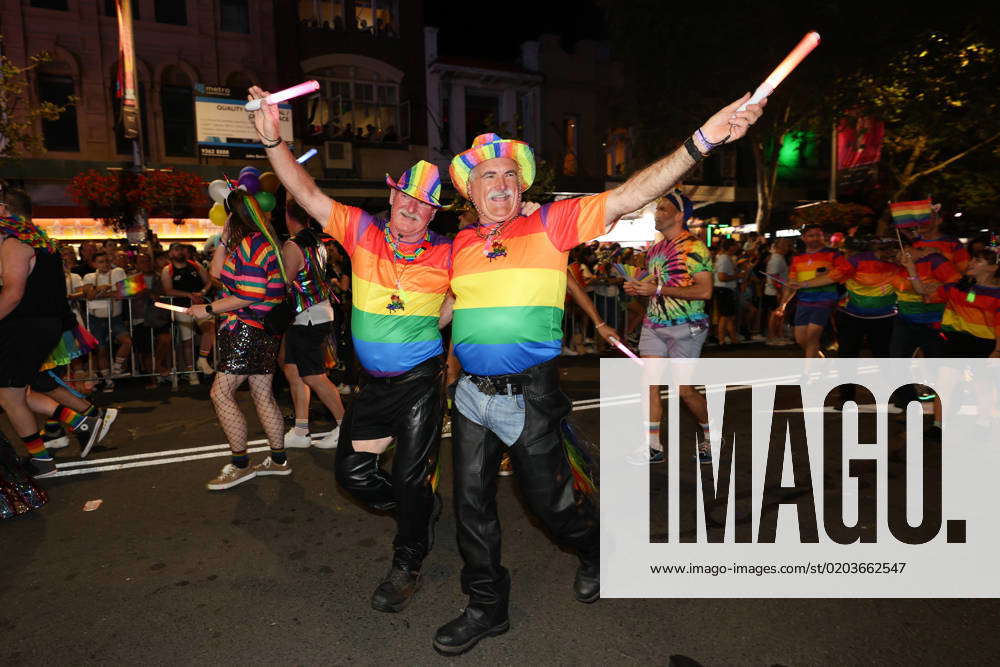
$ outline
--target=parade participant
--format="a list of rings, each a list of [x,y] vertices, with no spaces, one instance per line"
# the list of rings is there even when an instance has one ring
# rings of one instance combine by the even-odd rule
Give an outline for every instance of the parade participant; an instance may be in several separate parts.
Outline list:
[[[327,251],[319,239],[320,227],[297,202],[289,198],[285,208],[285,220],[291,237],[284,245],[282,251],[286,273],[291,280],[290,288],[295,296],[297,313],[284,338],[284,374],[289,383],[295,414],[295,426],[284,436],[285,447],[331,449],[337,446],[340,424],[345,412],[340,393],[327,376],[324,355],[335,317],[330,298],[330,288],[325,276]],[[310,395],[313,391],[337,421],[337,427],[321,440],[313,442],[309,430],[309,411]]]
[[[31,222],[31,200],[23,191],[6,188],[0,192],[0,276],[3,286],[0,292],[0,403],[29,453],[28,465],[30,473],[39,478],[54,475],[57,471],[54,459],[45,447],[34,415],[28,403],[28,387],[61,337],[68,318],[73,318],[67,300],[61,260],[56,244],[41,230]]]
[[[464,560],[462,588],[471,597],[462,615],[438,629],[433,644],[437,651],[451,656],[466,651],[483,638],[508,631],[509,574],[500,563],[500,527],[496,512],[496,473],[503,445],[509,446],[516,479],[527,503],[559,543],[575,550],[582,560],[573,587],[580,602],[594,602],[599,596],[599,559],[597,513],[587,496],[575,497],[572,474],[559,429],[572,404],[559,388],[556,358],[560,355],[568,250],[607,232],[622,215],[633,212],[665,192],[714,147],[741,137],[762,111],[756,104],[737,112],[748,96],[719,112],[681,148],[638,173],[616,189],[598,195],[552,202],[528,217],[518,216],[522,192],[534,181],[535,161],[529,145],[490,134],[476,136],[470,149],[453,158],[450,171],[455,189],[477,207],[480,222],[457,233],[453,247],[452,289],[455,294],[453,341],[464,372],[456,390],[453,432],[456,513],[459,544]]]
[[[893,286],[897,299],[897,316],[893,326],[890,344],[890,356],[894,358],[910,358],[920,349],[926,357],[940,357],[943,340],[940,335],[940,324],[946,305],[943,301],[925,300],[922,294],[915,290],[904,267],[898,266]],[[901,241],[905,252],[909,253],[914,264],[914,270],[923,285],[940,285],[958,283],[961,279],[961,272],[931,245],[917,246],[905,236]]]
[[[442,421],[443,345],[439,328],[441,311],[448,289],[452,242],[428,229],[440,205],[440,181],[437,166],[421,160],[405,171],[397,181],[388,176],[390,213],[388,221],[332,200],[322,192],[282,141],[276,106],[264,102],[253,118],[275,173],[293,198],[314,218],[325,221],[324,230],[342,244],[351,260],[353,299],[351,327],[356,355],[367,376],[343,419],[336,459],[336,478],[345,491],[374,510],[395,511],[396,527],[392,565],[370,599],[373,609],[394,613],[405,608],[419,587],[422,563],[432,547],[434,526],[441,504],[435,491],[437,462]],[[378,458],[394,440],[395,450],[391,476],[381,469]],[[252,87],[250,99],[267,97],[259,87]]]
[[[231,461],[207,485],[208,490],[224,490],[245,482],[259,475],[287,475],[291,473],[283,443],[283,418],[271,389],[279,340],[264,329],[264,318],[272,308],[283,300],[285,293],[279,250],[274,239],[274,233],[254,197],[241,190],[234,190],[227,196],[226,205],[230,212],[220,243],[213,255],[210,273],[221,281],[223,297],[207,304],[192,304],[187,312],[198,321],[208,317],[222,317],[217,339],[219,361],[211,391],[211,398],[232,453]],[[247,424],[236,400],[236,391],[245,380],[249,380],[250,394],[270,446],[270,455],[251,467],[247,450]]]
[[[774,241],[765,269],[767,277],[764,289],[763,306],[767,323],[767,331],[766,346],[781,346],[792,343],[784,337],[784,317],[777,315],[779,304],[779,298],[782,292],[781,284],[775,281],[775,277],[778,281],[787,282],[788,278],[788,265],[786,257],[790,251],[792,246],[791,240],[785,236]]]
[[[941,204],[931,204],[932,213],[926,221],[920,223],[915,229],[916,235],[913,244],[915,248],[930,248],[944,256],[960,273],[964,273],[970,258],[969,253],[963,244],[957,239],[942,232],[943,220],[941,213]]]
[[[83,280],[88,312],[87,327],[99,342],[100,346],[94,353],[99,376],[102,378],[105,392],[114,391],[114,378],[124,374],[124,366],[131,353],[132,339],[122,317],[123,309],[121,300],[113,298],[117,285],[126,279],[126,272],[118,267],[112,267],[110,257],[107,252],[100,251],[95,254],[92,261],[96,272],[85,275]],[[118,346],[109,372],[108,362],[113,343],[117,342]]]
[[[173,304],[184,307],[204,303],[206,295],[213,287],[207,271],[202,265],[190,258],[188,249],[185,244],[173,243],[169,249],[169,262],[161,273],[163,293],[174,298]],[[177,313],[173,316],[179,328],[181,344],[180,349],[190,385],[200,384],[196,370],[210,376],[214,371],[208,360],[214,341],[215,324],[211,317],[198,321],[183,313]],[[192,364],[192,349],[189,343],[197,331],[201,336],[196,368]]]
[[[740,246],[735,239],[724,239],[720,245],[720,251],[713,262],[714,280],[713,297],[715,301],[718,315],[717,337],[719,345],[725,345],[727,336],[730,343],[742,342],[742,338],[738,332],[736,323],[739,294],[739,281],[746,277],[746,271],[738,270],[734,256]]]
[[[626,293],[650,297],[639,343],[640,356],[647,358],[699,358],[707,335],[709,322],[704,303],[713,295],[712,265],[707,247],[687,230],[685,224],[694,211],[689,199],[678,191],[659,198],[654,214],[656,228],[665,238],[647,251],[648,268],[656,282],[626,282]],[[648,440],[628,460],[632,464],[662,463],[665,459],[659,434],[663,413],[659,385],[649,385]],[[711,463],[708,412],[706,398],[689,385],[680,385],[678,394],[700,425],[698,456],[702,463]]]
[[[803,227],[801,236],[806,251],[793,256],[789,269],[789,284],[784,288],[783,302],[777,311],[782,318],[784,309],[793,293],[796,299],[796,310],[793,324],[795,341],[803,349],[805,358],[823,357],[820,347],[820,339],[838,299],[838,291],[836,285],[847,268],[843,263],[843,257],[840,252],[826,246],[824,232],[819,224],[811,224]],[[824,284],[814,286],[812,280],[824,278]]]

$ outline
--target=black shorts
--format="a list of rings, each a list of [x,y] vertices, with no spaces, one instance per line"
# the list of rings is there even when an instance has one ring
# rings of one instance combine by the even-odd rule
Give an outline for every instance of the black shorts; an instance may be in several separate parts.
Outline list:
[[[326,323],[306,325],[292,325],[287,331],[285,341],[285,354],[284,363],[296,365],[300,377],[326,374],[325,353],[328,337],[333,332],[333,322]]]
[[[762,297],[762,307],[766,313],[768,312],[776,310],[778,306],[778,295],[772,295],[764,294]]]
[[[63,331],[63,319],[58,317],[25,317],[0,321],[0,387],[7,388],[27,387],[36,377],[42,365],[59,342]]]
[[[435,356],[425,361],[399,376],[388,378],[373,378],[366,375],[363,380],[361,390],[354,398],[351,406],[352,418],[350,438],[354,440],[369,440],[395,436],[395,427],[411,408],[430,392],[440,391],[442,382],[443,358]]]
[[[715,287],[713,291],[713,297],[717,305],[717,314],[722,317],[731,317],[736,315],[737,309],[737,295],[736,290],[730,288],[720,287]]]
[[[985,339],[963,332],[945,332],[946,339],[942,347],[941,356],[945,358],[988,358],[995,348],[996,341],[992,339]]]

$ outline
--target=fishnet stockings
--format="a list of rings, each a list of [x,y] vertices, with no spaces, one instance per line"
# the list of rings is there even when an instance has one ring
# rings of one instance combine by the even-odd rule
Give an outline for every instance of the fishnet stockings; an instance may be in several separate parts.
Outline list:
[[[237,403],[235,394],[239,386],[249,377],[250,395],[256,407],[258,417],[272,449],[283,449],[283,418],[272,391],[272,375],[234,375],[220,372],[216,374],[211,391],[211,397],[221,426],[234,453],[241,453],[247,449],[247,426],[245,418]]]

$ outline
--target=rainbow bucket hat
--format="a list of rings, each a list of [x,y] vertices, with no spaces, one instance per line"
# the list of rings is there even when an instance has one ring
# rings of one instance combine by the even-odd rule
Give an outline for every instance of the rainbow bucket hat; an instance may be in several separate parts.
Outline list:
[[[467,186],[472,171],[477,165],[494,158],[511,158],[519,167],[523,191],[529,188],[533,182],[536,172],[534,153],[528,144],[515,140],[503,139],[494,133],[485,133],[474,138],[471,148],[453,158],[449,170],[453,184],[460,194],[467,199],[469,198]]]
[[[393,188],[437,208],[441,207],[439,200],[441,188],[441,181],[438,166],[423,160],[421,160],[402,173],[398,181],[393,181],[389,174],[386,174],[386,184]]]

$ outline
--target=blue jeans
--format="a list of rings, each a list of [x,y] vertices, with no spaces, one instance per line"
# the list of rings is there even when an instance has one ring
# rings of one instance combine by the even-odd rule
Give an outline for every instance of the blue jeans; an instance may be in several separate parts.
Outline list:
[[[469,420],[492,431],[509,447],[516,441],[523,431],[525,420],[525,404],[523,395],[495,395],[491,396],[484,394],[474,385],[469,377],[463,375],[457,384],[454,401],[457,408]]]

